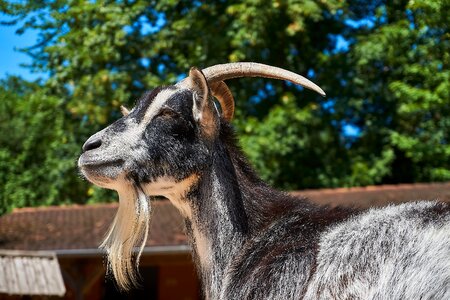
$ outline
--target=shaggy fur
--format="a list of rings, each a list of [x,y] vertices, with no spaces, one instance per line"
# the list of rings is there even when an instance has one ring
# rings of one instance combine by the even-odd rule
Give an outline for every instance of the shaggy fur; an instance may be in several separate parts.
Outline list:
[[[120,287],[127,290],[136,281],[135,268],[140,254],[133,253],[133,247],[138,246],[141,250],[145,242],[150,214],[149,197],[159,195],[167,197],[183,216],[206,299],[450,299],[450,209],[447,204],[432,202],[420,202],[363,211],[340,208],[323,207],[272,189],[255,174],[239,148],[232,127],[219,116],[211,101],[207,84],[199,71],[190,74],[195,85],[192,90],[175,86],[156,89],[145,95],[131,112],[104,130],[94,135],[85,143],[79,165],[84,175],[95,184],[118,191],[120,199],[119,211],[103,245],[108,252],[109,265]]]

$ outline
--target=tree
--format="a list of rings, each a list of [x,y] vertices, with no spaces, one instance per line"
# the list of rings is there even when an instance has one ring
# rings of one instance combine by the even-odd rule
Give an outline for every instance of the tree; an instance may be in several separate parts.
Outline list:
[[[450,109],[450,60],[449,17],[446,13],[450,4],[446,1],[394,1],[387,4],[379,4],[358,23],[352,21],[347,37],[351,44],[348,51],[338,55],[330,61],[330,72],[335,64],[347,60],[345,64],[339,71],[340,83],[330,88],[330,97],[335,99],[336,118],[359,129],[359,137],[350,143],[349,152],[353,157],[351,161],[352,171],[350,184],[354,184],[354,179],[366,177],[355,184],[367,184],[430,181],[442,181],[450,179],[449,117]]]
[[[282,67],[306,75],[324,87],[329,96],[324,98],[287,83],[260,79],[241,79],[228,82],[238,103],[234,124],[240,136],[243,148],[264,178],[279,187],[293,189],[441,180],[449,180],[449,69],[448,4],[444,1],[366,1],[354,0],[344,3],[340,1],[249,0],[245,1],[79,1],[59,0],[55,1],[0,2],[0,9],[12,18],[10,22],[24,25],[19,31],[34,29],[41,31],[36,46],[24,50],[34,58],[33,68],[50,73],[49,79],[41,86],[47,99],[58,99],[64,114],[64,130],[70,130],[73,145],[81,145],[88,136],[118,117],[118,106],[123,103],[132,104],[144,90],[163,84],[174,83],[193,65],[201,67],[229,61],[258,61]],[[88,197],[87,186],[78,182],[71,192]],[[74,148],[66,157],[76,157],[79,150]],[[103,197],[95,192],[92,201]]]
[[[261,61],[312,75],[319,69],[324,52],[333,48],[334,42],[327,37],[329,33],[338,33],[342,26],[339,11],[342,6],[339,1],[330,1],[326,3],[286,1],[262,1],[232,2],[212,1],[200,4],[194,1],[161,1],[149,4],[144,1],[122,2],[92,2],[74,3],[62,1],[44,3],[39,4],[28,2],[6,6],[3,9],[11,15],[29,18],[23,28],[41,29],[41,39],[36,47],[27,50],[35,59],[34,67],[50,73],[50,78],[46,85],[52,92],[66,99],[70,113],[81,118],[87,116],[93,132],[117,117],[118,106],[122,103],[134,101],[144,90],[165,83],[173,83],[193,65],[204,66],[230,61],[247,60]],[[241,134],[251,137],[253,131],[244,130],[244,118],[251,117],[261,122],[273,107],[282,104],[281,97],[298,98],[295,104],[309,110],[311,102],[319,103],[323,100],[318,96],[282,82],[253,79],[230,82],[238,103],[236,126]],[[308,184],[295,184],[289,175],[274,181],[275,176],[270,172],[263,172],[266,178],[285,187],[300,187]],[[326,131],[335,130],[334,137],[338,132],[321,120],[320,105],[315,105],[318,112],[314,115],[316,122],[314,129],[327,127]],[[326,156],[326,151],[320,151],[318,147],[313,153],[319,156]],[[260,157],[248,152],[256,164]],[[312,132],[312,128],[307,128],[301,132]],[[293,147],[293,151],[300,150],[298,145]],[[85,132],[76,136],[85,137]],[[339,144],[331,139],[327,142]]]
[[[78,180],[75,160],[72,154],[78,150],[79,146],[74,142],[73,127],[74,123],[70,124],[70,117],[65,114],[63,102],[54,96],[47,95],[45,90],[33,83],[29,83],[13,76],[0,83],[0,181],[2,202],[0,206],[0,214],[4,213],[15,207],[47,205],[75,202],[82,202],[83,198],[76,192],[86,188],[86,184]]]

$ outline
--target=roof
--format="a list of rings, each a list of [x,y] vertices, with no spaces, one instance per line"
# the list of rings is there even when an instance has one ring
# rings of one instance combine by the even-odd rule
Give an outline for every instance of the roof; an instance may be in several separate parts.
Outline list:
[[[33,250],[53,250],[82,249],[97,249],[111,223],[118,208],[118,204],[76,205],[16,209],[10,214],[0,217],[0,249]],[[152,218],[149,237],[145,246],[174,246],[187,244],[187,239],[184,233],[184,223],[178,212],[167,200],[152,202],[154,213]]]
[[[442,183],[423,183],[409,184],[387,185],[348,188],[326,189],[297,191],[292,193],[297,196],[304,196],[317,203],[322,204],[327,204],[333,206],[339,205],[346,206],[352,206],[364,208],[376,206],[381,206],[393,203],[398,203],[423,200],[434,200],[446,202],[450,202],[450,182],[444,182]]]
[[[66,253],[72,251],[82,251],[89,252],[97,248],[111,223],[117,209],[117,204],[98,204],[94,205],[78,205],[15,209],[11,214],[0,217],[0,248],[6,249],[29,250],[53,250],[59,253]],[[414,200],[432,200],[436,199],[450,202],[450,182],[445,183],[375,186],[362,188],[313,190],[300,191],[292,194],[307,196],[311,201],[323,204],[340,205],[352,205],[362,207],[383,205],[392,202],[396,203]],[[167,200],[162,200],[151,203],[154,210],[152,218],[149,237],[145,246],[155,249],[186,249],[187,239],[184,233],[184,225],[181,216]]]
[[[0,250],[0,293],[4,293],[12,295],[50,295],[63,296],[66,291],[58,261],[55,254],[51,252],[40,252],[10,251]]]

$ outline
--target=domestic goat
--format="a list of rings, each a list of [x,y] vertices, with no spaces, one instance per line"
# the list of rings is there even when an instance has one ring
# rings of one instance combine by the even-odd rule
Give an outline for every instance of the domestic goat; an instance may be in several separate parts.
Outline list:
[[[417,202],[364,211],[320,206],[273,189],[257,176],[239,148],[230,122],[234,111],[234,99],[224,81],[231,78],[255,76],[287,80],[325,95],[318,86],[301,76],[282,69],[255,63],[234,63],[214,66],[201,70],[192,67],[187,78],[172,86],[159,87],[143,95],[132,110],[122,109],[124,117],[89,138],[84,145],[78,163],[82,173],[93,184],[118,191],[120,204],[117,214],[102,246],[107,251],[108,265],[122,290],[133,286],[141,252],[146,240],[151,212],[150,196],[165,196],[177,208],[183,217],[201,282],[204,298],[211,299],[450,299],[450,208],[448,204],[436,202]],[[221,107],[212,100],[214,95]]]

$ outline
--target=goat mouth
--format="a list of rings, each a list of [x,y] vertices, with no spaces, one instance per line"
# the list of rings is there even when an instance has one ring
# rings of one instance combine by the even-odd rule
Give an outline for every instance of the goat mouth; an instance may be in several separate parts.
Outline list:
[[[90,169],[94,170],[98,168],[111,167],[119,167],[123,165],[125,160],[121,159],[113,159],[109,160],[92,158],[90,155],[86,155],[86,152],[79,157],[78,164],[79,168],[85,169]]]
[[[123,171],[121,167],[113,167],[109,165],[105,165],[107,166],[99,167],[100,166],[92,167],[91,166],[87,167],[85,166],[80,168],[81,173],[84,178],[95,185],[100,187],[109,189],[116,190],[121,187],[122,177]]]
[[[115,179],[123,172],[124,159],[118,159],[109,161],[101,160],[91,160],[81,156],[79,160],[78,165],[82,174],[90,181],[95,184],[103,187],[105,183]]]
[[[92,161],[94,160],[89,161],[83,160],[80,162],[79,163],[79,167],[83,169],[85,168],[88,169],[93,169],[91,170],[99,169],[107,167],[119,167],[123,165],[125,160],[119,159],[116,160],[110,161]]]

